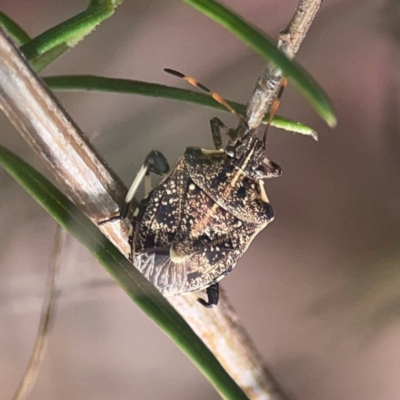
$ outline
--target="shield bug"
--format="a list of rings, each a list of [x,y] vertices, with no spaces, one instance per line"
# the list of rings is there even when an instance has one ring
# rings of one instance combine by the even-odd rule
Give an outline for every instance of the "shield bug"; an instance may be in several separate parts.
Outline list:
[[[210,120],[214,149],[208,150],[189,146],[171,170],[163,154],[157,151],[150,152],[136,176],[126,196],[124,205],[117,216],[101,222],[127,218],[129,209],[137,189],[143,180],[147,194],[134,211],[130,238],[131,252],[130,258],[136,268],[166,296],[180,295],[205,289],[209,300],[198,299],[203,306],[212,307],[218,303],[218,282],[231,271],[257,234],[273,220],[273,211],[265,191],[263,179],[280,176],[281,168],[265,157],[268,127],[279,103],[279,99],[274,103],[270,119],[262,139],[257,138],[244,119],[219,95],[192,78],[170,69],[164,71],[182,78],[212,96],[215,100],[223,105],[239,119],[238,127],[230,130],[217,117]],[[150,189],[150,173],[165,176],[156,188]],[[228,135],[228,144],[222,149],[222,131]]]

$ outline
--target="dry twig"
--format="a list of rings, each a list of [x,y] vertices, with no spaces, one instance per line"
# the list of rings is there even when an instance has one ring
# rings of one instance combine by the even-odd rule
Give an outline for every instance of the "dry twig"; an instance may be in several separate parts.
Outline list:
[[[247,106],[247,118],[249,127],[253,129],[258,127],[265,115],[269,110],[273,102],[277,95],[283,77],[282,71],[273,64],[269,63],[266,67],[263,73],[258,79],[252,97]],[[286,29],[280,33],[277,46],[289,59],[293,59],[297,53],[304,38],[322,3],[322,0],[301,0],[290,23]]]
[[[40,365],[45,356],[47,346],[51,329],[55,318],[58,293],[58,285],[57,278],[60,270],[62,250],[66,240],[67,234],[59,225],[57,225],[54,242],[53,252],[49,264],[47,280],[40,321],[37,335],[32,354],[23,376],[14,397],[14,400],[23,400],[28,398],[35,385]]]
[[[48,89],[43,84],[2,31],[0,31],[0,106],[18,130],[52,172],[68,196],[95,222],[117,210],[126,190],[120,181],[93,148],[89,142]],[[262,360],[242,326],[223,292],[219,305],[214,311],[199,306],[191,295],[168,299],[215,355],[222,365],[245,392],[250,399],[283,400],[287,398],[268,372],[264,368]],[[285,33],[280,35],[279,46],[289,57],[293,57],[305,35],[320,5],[320,0],[303,0],[298,7],[295,15]],[[282,75],[276,67],[269,66],[257,83],[257,87],[248,108],[248,114],[251,127],[258,126],[262,117],[274,99]],[[104,224],[99,228],[125,255],[129,253],[126,228],[123,223]]]

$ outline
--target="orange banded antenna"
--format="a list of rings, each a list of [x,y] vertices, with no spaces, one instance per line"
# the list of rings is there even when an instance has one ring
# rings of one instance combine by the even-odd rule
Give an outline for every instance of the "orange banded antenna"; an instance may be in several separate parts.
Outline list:
[[[283,78],[281,81],[278,93],[276,98],[272,104],[270,111],[268,120],[264,133],[263,137],[264,147],[266,147],[267,138],[269,129],[271,125],[273,119],[280,105],[280,100],[284,90],[286,88],[287,84],[287,79]]]
[[[185,80],[190,84],[204,91],[209,94],[212,98],[227,109],[233,114],[238,117],[241,122],[247,127],[247,123],[243,116],[236,112],[236,111],[222,96],[217,93],[212,91],[194,78],[190,76],[185,75],[182,73],[172,69],[166,68],[165,67],[164,71],[170,74],[178,77]]]

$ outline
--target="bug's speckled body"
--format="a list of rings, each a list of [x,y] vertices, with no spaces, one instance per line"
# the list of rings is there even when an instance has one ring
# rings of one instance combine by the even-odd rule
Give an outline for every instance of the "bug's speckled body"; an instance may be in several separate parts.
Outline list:
[[[130,260],[165,296],[179,295],[207,289],[208,300],[198,299],[203,306],[210,307],[217,305],[219,294],[218,282],[232,270],[255,236],[273,220],[273,211],[265,192],[263,179],[280,176],[282,171],[278,165],[267,159],[265,155],[267,134],[273,115],[279,103],[279,94],[271,109],[269,120],[262,140],[258,139],[248,125],[244,117],[240,115],[219,95],[211,91],[193,78],[171,69],[165,71],[186,80],[191,84],[207,92],[217,101],[239,118],[239,124],[236,129],[227,128],[217,117],[210,120],[215,151],[188,147],[171,172],[166,158],[159,151],[150,151],[125,196],[125,202],[118,215],[99,222],[100,224],[126,218],[137,189],[144,179],[147,196],[140,202],[132,220],[132,233],[129,238],[131,249]],[[150,173],[166,176],[158,186],[150,191]],[[223,151],[221,130],[228,136],[228,144]]]
[[[270,177],[269,171],[265,166],[265,149],[262,141],[249,134],[225,150],[205,150],[189,147],[166,178],[141,201],[137,215],[133,220],[132,251],[131,256],[135,266],[165,295],[177,295],[201,290],[217,282],[230,272],[244,253],[254,237],[273,220],[273,211],[264,190],[263,178]]]

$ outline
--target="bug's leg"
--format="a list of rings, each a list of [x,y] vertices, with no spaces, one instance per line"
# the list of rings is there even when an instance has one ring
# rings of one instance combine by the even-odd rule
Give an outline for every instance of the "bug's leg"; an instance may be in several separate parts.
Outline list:
[[[144,194],[146,198],[152,189],[151,178],[151,177],[149,172],[148,171],[145,175],[144,180]]]
[[[218,150],[222,149],[222,139],[221,130],[228,134],[229,130],[229,129],[220,119],[216,118],[212,118],[210,121],[211,130],[212,134],[212,137],[215,149]]]
[[[240,132],[235,129],[231,129],[226,126],[219,118],[212,118],[210,121],[211,128],[213,141],[215,149],[218,150],[222,149],[222,139],[221,130],[229,137],[231,143],[235,143],[241,136]]]
[[[208,300],[207,302],[201,298],[197,301],[205,307],[210,308],[215,306],[218,304],[219,296],[219,285],[220,284],[216,283],[210,286],[206,289],[207,297],[208,295]]]
[[[100,221],[97,225],[101,225],[105,223],[123,219],[127,217],[129,210],[131,204],[134,198],[136,191],[143,179],[151,173],[154,173],[158,175],[163,175],[169,172],[170,168],[168,163],[165,157],[160,152],[156,151],[151,151],[146,158],[143,164],[132,183],[129,189],[125,198],[124,204],[119,213],[119,214],[113,217]]]

